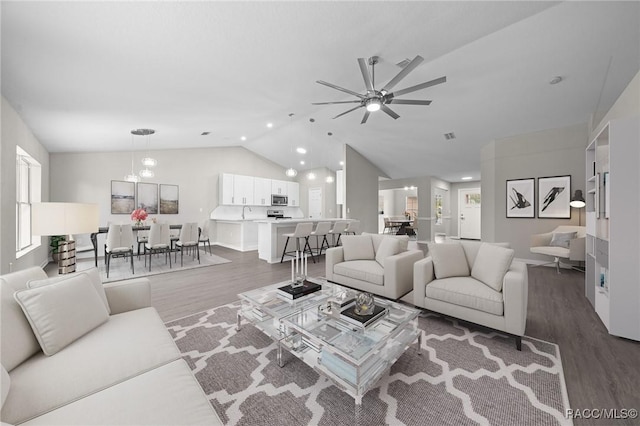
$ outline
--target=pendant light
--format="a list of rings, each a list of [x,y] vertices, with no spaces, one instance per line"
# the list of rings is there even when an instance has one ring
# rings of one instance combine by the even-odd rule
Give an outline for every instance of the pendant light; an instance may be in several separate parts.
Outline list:
[[[325,177],[325,182],[330,184],[334,182],[334,177],[330,175],[329,175]],[[328,132],[327,134],[330,138],[333,134],[332,132]],[[324,152],[327,150],[323,150],[323,160],[325,159]],[[325,168],[327,168],[326,166],[325,164]]]
[[[285,175],[288,177],[293,177],[297,176],[297,170],[292,167],[289,167],[289,168],[285,170]],[[295,113],[291,113],[289,114],[290,120],[290,131],[292,131],[292,118],[294,114]],[[291,136],[290,149],[292,155],[293,152],[293,136]]]
[[[139,136],[146,136],[146,148],[147,152],[145,157],[141,161],[145,168],[139,172],[139,176],[142,178],[153,178],[156,174],[151,170],[148,169],[157,165],[157,160],[149,156],[150,140],[150,135],[154,134],[156,130],[150,129],[135,129],[130,132],[134,135]]]
[[[130,182],[135,182],[133,183],[139,182],[140,179],[139,176],[134,173],[134,139],[132,134],[131,139],[132,148],[131,151],[131,173],[127,175],[125,175],[124,180]]]

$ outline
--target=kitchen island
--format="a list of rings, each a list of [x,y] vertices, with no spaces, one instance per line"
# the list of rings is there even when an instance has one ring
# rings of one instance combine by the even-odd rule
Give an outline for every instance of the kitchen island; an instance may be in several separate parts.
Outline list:
[[[343,220],[348,221],[352,219],[329,218],[317,219],[304,218],[300,219],[268,219],[255,221],[258,225],[258,251],[259,259],[265,260],[269,263],[279,263],[287,238],[282,234],[293,233],[298,223],[311,222],[314,224],[314,229],[318,222],[332,222],[332,226],[337,221]],[[315,254],[316,248],[323,242],[320,236],[316,245],[316,237],[312,237],[308,240]],[[290,251],[295,250],[295,239],[292,239],[289,243],[287,250]],[[328,237],[329,244],[333,244],[330,237]]]

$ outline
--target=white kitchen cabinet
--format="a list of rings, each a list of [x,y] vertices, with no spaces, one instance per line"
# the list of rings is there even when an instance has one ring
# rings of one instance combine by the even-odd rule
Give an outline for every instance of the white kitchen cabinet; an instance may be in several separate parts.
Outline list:
[[[272,186],[271,184],[272,193],[271,191],[272,194],[281,195],[287,195],[288,187],[288,181],[272,180]]]
[[[288,182],[287,188],[288,202],[288,206],[300,207],[300,196],[299,183],[295,182]]]
[[[220,174],[219,185],[219,199],[221,205],[253,205],[254,201],[254,178],[249,176],[235,175],[226,173]]]
[[[260,206],[271,206],[272,183],[272,179],[260,178],[256,177],[254,180],[254,195],[253,200],[255,205]]]

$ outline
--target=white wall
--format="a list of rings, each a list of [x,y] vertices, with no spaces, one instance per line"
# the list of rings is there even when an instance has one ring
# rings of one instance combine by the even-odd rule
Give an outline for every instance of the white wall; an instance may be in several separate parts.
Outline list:
[[[571,126],[525,134],[494,141],[482,149],[481,172],[482,177],[481,188],[483,200],[482,205],[482,240],[489,241],[510,242],[517,258],[549,261],[548,257],[529,253],[531,234],[548,232],[561,225],[578,225],[579,217],[575,209],[571,209],[571,219],[544,219],[534,218],[506,218],[506,180],[565,175],[571,175],[571,195],[578,189],[585,190],[585,149],[588,138],[587,122]],[[538,199],[536,179],[536,207]]]
[[[345,152],[344,156],[345,160],[344,172],[345,180],[345,206],[346,218],[356,219],[360,220],[360,230],[363,232],[378,233],[378,180],[379,176],[387,177],[384,173],[367,159],[348,145],[345,145]]]
[[[32,133],[12,106],[2,96],[1,105],[1,123],[2,121],[0,160],[1,164],[0,183],[1,198],[0,215],[0,274],[8,273],[10,269],[14,271],[24,269],[31,266],[40,266],[46,264],[49,250],[48,237],[42,237],[42,246],[16,259],[16,206],[16,146],[20,146],[24,150],[41,164],[42,187],[41,196],[41,201],[49,201],[49,154]]]
[[[158,160],[158,164],[155,168],[156,177],[144,181],[155,183],[174,184],[179,185],[179,213],[175,215],[152,215],[160,220],[178,224],[190,221],[201,223],[210,217],[210,213],[218,206],[219,178],[220,173],[228,173],[284,180],[290,180],[285,175],[282,167],[242,147],[225,147],[221,148],[209,148],[151,151],[151,156]],[[107,152],[103,153],[51,153],[51,201],[66,201],[98,203],[100,207],[100,223],[105,226],[108,222],[131,223],[130,215],[112,215],[110,211],[110,188],[111,180],[121,180],[131,170],[131,152]],[[136,171],[139,168],[141,153],[135,156]],[[86,244],[87,236],[81,236],[79,245]],[[215,234],[210,237],[215,241]]]

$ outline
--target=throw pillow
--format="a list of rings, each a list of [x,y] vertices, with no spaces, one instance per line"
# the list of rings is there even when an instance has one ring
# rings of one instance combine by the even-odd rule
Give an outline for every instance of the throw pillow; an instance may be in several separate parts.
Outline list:
[[[451,277],[456,277],[469,276],[469,270],[463,247],[458,243],[444,243],[440,244],[429,244],[429,254],[432,258],[433,261],[434,273],[437,279],[441,279]]]
[[[383,238],[383,239],[379,246],[376,254],[375,259],[380,265],[384,267],[384,261],[387,257],[395,255],[401,252],[401,245],[399,240],[394,238]]]
[[[40,280],[32,280],[28,281],[26,286],[31,289],[59,282],[80,274],[86,274],[90,280],[104,304],[109,314],[111,313],[104,287],[99,274],[98,269],[94,267],[88,270],[77,273],[73,275],[63,275]]]
[[[374,260],[375,258],[371,237],[367,235],[359,235],[353,236],[342,236],[341,240],[343,248],[344,259],[345,261],[358,260]]]
[[[86,274],[78,274],[61,281],[31,289],[27,289],[16,292],[14,296],[28,320],[45,355],[51,356],[82,336],[107,321],[109,317],[103,302]]]
[[[515,250],[486,243],[482,243],[479,249],[471,272],[471,276],[487,285],[498,292],[502,292],[503,281],[504,277],[510,266],[514,256]]]
[[[577,232],[568,232],[564,233],[552,233],[552,239],[549,245],[557,247],[569,248],[570,240],[575,239],[577,235]]]

